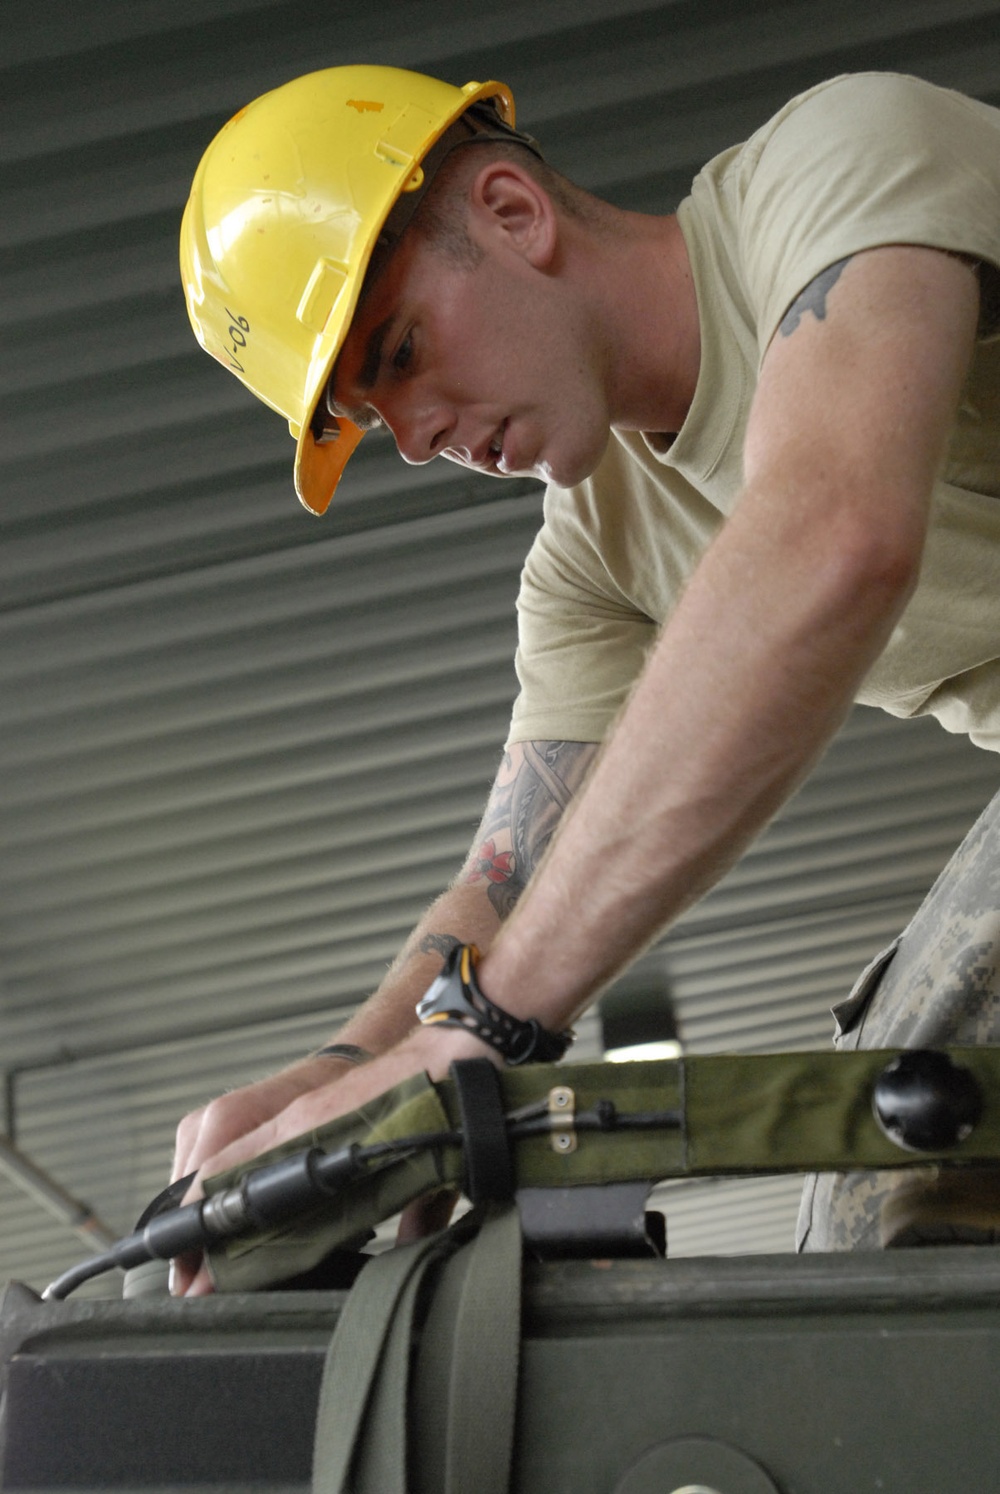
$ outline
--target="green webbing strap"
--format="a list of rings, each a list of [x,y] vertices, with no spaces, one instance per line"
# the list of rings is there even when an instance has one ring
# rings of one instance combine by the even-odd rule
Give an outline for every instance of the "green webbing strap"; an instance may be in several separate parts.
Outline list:
[[[637,1129],[579,1130],[576,1148],[555,1149],[547,1133],[516,1141],[513,1158],[516,1187],[556,1187],[729,1174],[867,1170],[944,1163],[1000,1165],[1000,1048],[947,1049],[955,1063],[973,1072],[983,1095],[983,1114],[967,1138],[943,1152],[904,1153],[880,1130],[872,1111],[872,1090],[879,1075],[900,1050],[700,1056],[657,1062],[525,1066],[501,1074],[504,1107],[509,1115],[530,1106],[544,1114],[546,1097],[553,1086],[571,1088],[577,1115],[610,1105],[621,1117],[643,1112],[673,1112],[683,1123]],[[463,1162],[460,1144],[450,1144],[404,1156],[352,1183],[310,1215],[212,1246],[208,1257],[219,1290],[254,1290],[304,1271],[435,1186],[461,1180]],[[265,1158],[206,1182],[209,1195],[233,1184],[241,1171],[316,1144],[330,1151],[356,1140],[361,1144],[457,1128],[459,1115],[453,1085],[419,1076],[383,1095],[370,1105],[275,1150]]]
[[[313,1494],[407,1494],[409,1385],[414,1325],[418,1300],[429,1269],[456,1249],[475,1223],[470,1215],[452,1231],[378,1255],[360,1275],[347,1300],[330,1345],[323,1372],[314,1443]],[[434,1485],[444,1494],[507,1494],[513,1445],[520,1334],[521,1240],[518,1212],[513,1205],[490,1205],[477,1235],[445,1265],[433,1299],[457,1303],[457,1311],[431,1312],[428,1377],[445,1388],[444,1478]]]
[[[437,1252],[431,1251],[424,1255],[407,1282],[389,1325],[382,1356],[371,1389],[368,1406],[356,1445],[350,1494],[408,1494],[408,1471],[407,1425],[409,1377],[414,1325],[418,1297]],[[352,1367],[348,1361],[340,1367],[350,1376]]]
[[[426,1269],[453,1244],[446,1236],[438,1235],[378,1255],[360,1274],[347,1300],[330,1343],[322,1377],[314,1442],[313,1494],[372,1494],[406,1494],[405,1453],[405,1401],[410,1342],[416,1300]],[[366,1472],[383,1480],[372,1485],[347,1484],[379,1376],[386,1380],[380,1394],[377,1436],[367,1436],[363,1461]],[[400,1410],[393,1415],[394,1399]]]
[[[491,1205],[477,1238],[446,1265],[445,1275],[463,1270],[451,1340],[442,1343],[439,1328],[434,1347],[444,1354],[448,1368],[447,1423],[443,1494],[507,1494],[512,1460],[521,1328],[521,1229],[516,1205]]]

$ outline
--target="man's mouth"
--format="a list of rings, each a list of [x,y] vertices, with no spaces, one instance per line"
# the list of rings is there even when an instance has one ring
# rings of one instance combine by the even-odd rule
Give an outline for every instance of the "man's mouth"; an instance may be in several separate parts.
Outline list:
[[[507,471],[504,461],[504,439],[507,428],[507,422],[505,419],[494,436],[488,448],[488,455],[495,469],[502,473]]]
[[[456,446],[443,453],[460,464],[489,474],[500,475],[505,474],[504,457],[504,442],[507,426],[506,419],[497,428],[488,442],[480,444],[474,448],[470,445],[466,447]]]

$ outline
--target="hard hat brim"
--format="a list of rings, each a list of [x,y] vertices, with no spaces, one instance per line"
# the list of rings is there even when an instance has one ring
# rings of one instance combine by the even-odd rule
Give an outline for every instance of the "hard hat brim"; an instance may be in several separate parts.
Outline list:
[[[348,460],[365,433],[351,422],[341,418],[338,439],[321,443],[315,441],[308,426],[300,433],[295,457],[294,476],[296,491],[302,505],[314,515],[322,516],[329,506]]]

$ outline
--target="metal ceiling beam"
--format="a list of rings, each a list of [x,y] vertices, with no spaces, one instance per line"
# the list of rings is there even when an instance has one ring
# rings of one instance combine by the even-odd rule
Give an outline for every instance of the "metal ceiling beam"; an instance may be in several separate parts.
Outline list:
[[[24,1192],[33,1198],[45,1211],[70,1229],[96,1253],[113,1244],[117,1236],[95,1213],[89,1205],[72,1196],[44,1170],[39,1167],[6,1136],[0,1134],[0,1170]]]

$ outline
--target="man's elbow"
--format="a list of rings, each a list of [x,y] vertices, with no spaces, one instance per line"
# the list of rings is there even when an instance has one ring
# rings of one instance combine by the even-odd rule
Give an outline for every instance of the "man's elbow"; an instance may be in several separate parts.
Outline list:
[[[882,617],[894,619],[904,608],[919,580],[927,524],[922,517],[907,517],[894,523],[873,522],[870,516],[853,513],[841,517],[833,526],[826,553],[825,582],[832,605],[839,610],[849,607],[876,620]]]

